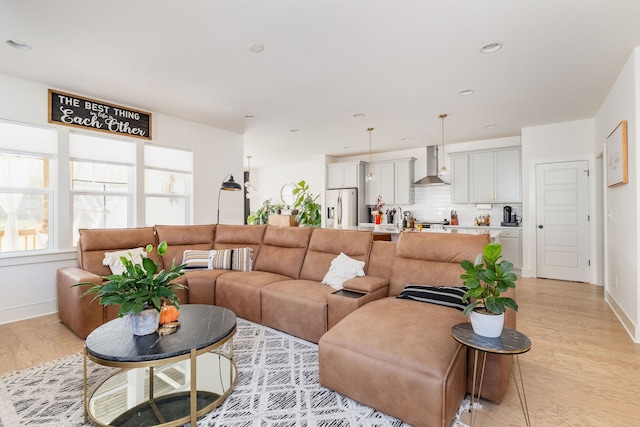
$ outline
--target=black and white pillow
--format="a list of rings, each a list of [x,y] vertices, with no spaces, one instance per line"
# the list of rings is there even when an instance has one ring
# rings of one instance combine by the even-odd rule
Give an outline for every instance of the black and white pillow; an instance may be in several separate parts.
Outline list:
[[[407,284],[397,298],[403,299],[407,299],[445,306],[457,309],[462,311],[466,307],[467,303],[463,303],[462,299],[466,291],[466,287],[455,287],[443,286],[439,287],[431,286]]]

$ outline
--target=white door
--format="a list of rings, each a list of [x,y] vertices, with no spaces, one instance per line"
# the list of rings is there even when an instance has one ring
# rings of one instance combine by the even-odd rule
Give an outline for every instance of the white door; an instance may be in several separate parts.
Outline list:
[[[587,160],[570,162],[540,164],[536,165],[537,243],[537,276],[545,278],[589,282],[589,242],[588,181],[589,177]]]

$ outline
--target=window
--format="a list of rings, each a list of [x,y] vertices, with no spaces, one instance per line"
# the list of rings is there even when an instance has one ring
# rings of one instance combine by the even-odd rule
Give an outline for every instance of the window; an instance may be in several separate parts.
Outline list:
[[[144,150],[145,166],[145,223],[149,226],[158,224],[171,225],[181,225],[190,223],[192,165],[193,161],[191,151],[145,144]]]
[[[69,145],[72,213],[73,217],[73,242],[79,239],[78,228],[123,228],[133,225],[136,148],[135,142],[106,138],[71,132],[69,136]]]
[[[57,147],[57,132],[53,129],[26,125],[10,122],[0,121],[0,253],[51,249],[53,240],[50,231],[53,209],[50,209],[53,197],[51,177],[55,175]]]

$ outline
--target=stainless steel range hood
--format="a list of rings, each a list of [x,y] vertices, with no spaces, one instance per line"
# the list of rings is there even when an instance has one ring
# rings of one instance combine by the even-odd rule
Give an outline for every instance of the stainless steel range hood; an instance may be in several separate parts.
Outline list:
[[[419,180],[414,183],[414,186],[441,185],[448,185],[449,183],[441,178],[438,174],[439,169],[438,158],[438,146],[434,145],[435,146],[426,146],[426,176]]]

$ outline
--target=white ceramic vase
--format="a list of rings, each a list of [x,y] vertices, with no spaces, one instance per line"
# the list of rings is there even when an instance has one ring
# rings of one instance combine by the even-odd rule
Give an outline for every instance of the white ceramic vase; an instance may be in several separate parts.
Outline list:
[[[504,324],[504,313],[499,315],[493,314],[488,314],[472,311],[471,314],[471,319],[472,327],[475,333],[482,336],[494,338],[500,336],[502,332]]]
[[[133,334],[139,336],[147,335],[153,333],[158,329],[160,313],[154,308],[149,308],[151,309],[146,309],[136,314],[130,316],[131,318],[133,329]]]

